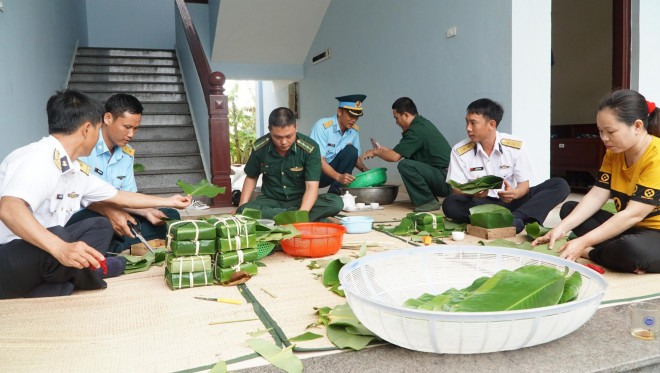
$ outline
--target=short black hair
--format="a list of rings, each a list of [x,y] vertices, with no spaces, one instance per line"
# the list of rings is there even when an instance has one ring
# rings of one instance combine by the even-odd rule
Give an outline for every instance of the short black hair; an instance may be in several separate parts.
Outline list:
[[[71,134],[86,122],[90,122],[95,126],[101,123],[105,112],[103,106],[97,101],[76,90],[63,90],[50,97],[47,103],[48,130],[49,134]]]
[[[486,98],[482,98],[477,100],[476,100],[469,104],[466,111],[467,114],[475,114],[482,115],[490,120],[494,120],[497,128],[504,114],[504,110],[500,104],[490,99]]]
[[[649,113],[649,108],[646,98],[641,94],[635,91],[626,89],[614,91],[599,104],[599,111],[607,108],[611,110],[617,119],[629,126],[633,125],[636,120],[641,120],[646,130],[651,134],[656,136],[660,136],[660,111],[657,107]]]
[[[122,116],[125,112],[129,112],[131,114],[142,114],[143,110],[143,106],[137,98],[129,94],[120,93],[109,97],[105,103],[105,112],[111,113],[114,118]]]
[[[414,116],[419,115],[415,104],[410,98],[406,97],[399,97],[392,105],[392,109],[396,111],[398,114],[402,114],[406,112]]]
[[[269,129],[273,127],[284,127],[294,125],[296,124],[296,120],[295,115],[289,108],[284,107],[280,107],[275,109],[271,112],[269,116],[268,125]]]

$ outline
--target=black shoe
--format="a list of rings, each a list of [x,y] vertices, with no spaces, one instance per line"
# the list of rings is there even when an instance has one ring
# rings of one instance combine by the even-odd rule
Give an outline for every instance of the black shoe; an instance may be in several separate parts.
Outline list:
[[[337,195],[341,195],[341,192],[339,188],[337,187],[332,186],[328,189],[328,193],[336,194]]]

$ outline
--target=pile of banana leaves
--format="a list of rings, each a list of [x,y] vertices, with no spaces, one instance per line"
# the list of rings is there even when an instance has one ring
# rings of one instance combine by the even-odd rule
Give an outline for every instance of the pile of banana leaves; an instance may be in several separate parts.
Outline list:
[[[477,279],[469,286],[463,289],[452,288],[438,295],[434,295],[426,293],[416,298],[411,298],[404,302],[404,307],[435,311],[452,312],[486,312],[528,309],[549,306],[573,301],[577,298],[582,282],[580,272],[575,272],[569,275],[567,266],[563,272],[556,268],[552,267],[536,265],[527,265],[513,271],[501,270],[490,277],[482,277]]]
[[[424,236],[439,237],[445,237],[451,235],[451,231],[465,231],[466,225],[457,223],[447,220],[441,215],[426,213],[408,213],[401,221],[398,225],[392,228],[388,228],[381,224],[375,228],[378,231],[385,232],[399,236],[411,236],[413,242],[422,242]]]
[[[493,189],[499,189],[502,187],[503,179],[497,176],[487,175],[462,184],[452,180],[448,182],[452,187],[458,189],[462,192],[466,194],[474,194],[484,190]]]

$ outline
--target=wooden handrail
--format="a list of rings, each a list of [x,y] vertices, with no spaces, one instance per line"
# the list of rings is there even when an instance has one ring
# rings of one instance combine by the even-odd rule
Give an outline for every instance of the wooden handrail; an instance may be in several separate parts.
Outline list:
[[[209,118],[208,117],[210,154],[211,184],[226,188],[226,192],[215,197],[212,204],[216,207],[226,207],[231,206],[231,182],[230,178],[231,170],[230,164],[231,162],[229,141],[228,100],[223,87],[226,77],[220,72],[212,72],[187,7],[184,0],[174,0],[180,15],[186,37],[200,81],[208,110]]]

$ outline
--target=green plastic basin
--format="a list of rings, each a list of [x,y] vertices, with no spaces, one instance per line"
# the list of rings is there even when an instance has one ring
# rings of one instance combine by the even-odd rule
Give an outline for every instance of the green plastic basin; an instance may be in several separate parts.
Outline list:
[[[386,168],[377,168],[355,175],[356,180],[347,185],[348,188],[352,188],[375,187],[384,185],[387,180]]]

